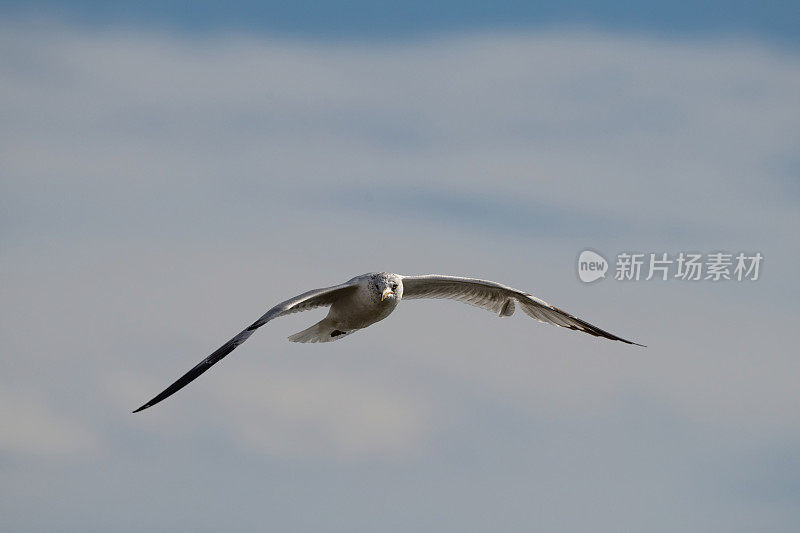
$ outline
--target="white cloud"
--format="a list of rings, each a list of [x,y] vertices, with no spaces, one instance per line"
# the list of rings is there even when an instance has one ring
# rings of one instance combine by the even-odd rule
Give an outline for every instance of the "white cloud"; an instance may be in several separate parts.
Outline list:
[[[362,461],[377,457],[401,457],[422,451],[434,417],[432,405],[412,396],[376,375],[355,375],[327,370],[321,372],[306,368],[303,373],[267,371],[266,375],[250,373],[232,375],[218,384],[216,396],[225,410],[225,425],[229,426],[232,436],[246,447],[257,451],[291,459],[302,459],[310,456]]]
[[[398,179],[407,187],[457,187],[478,196],[491,181],[495,195],[534,202],[544,197],[551,208],[677,225],[712,224],[753,235],[748,223],[753,196],[775,204],[769,228],[796,221],[796,211],[781,200],[777,187],[763,187],[764,180],[781,179],[764,172],[792,155],[797,133],[800,75],[795,58],[749,44],[683,44],[582,34],[496,35],[371,48],[235,38],[224,41],[180,41],[152,35],[73,34],[69,32],[29,35],[7,29],[8,53],[2,65],[6,120],[4,165],[7,175],[25,178],[23,192],[65,194],[65,170],[72,190],[89,188],[106,198],[118,189],[134,202],[152,201],[152,194],[179,194],[188,201],[207,201],[219,194],[237,199],[247,189],[292,194],[291,180],[321,191],[370,183],[380,187]],[[653,187],[659,187],[659,201],[652,202]]]
[[[97,451],[99,447],[99,438],[85,423],[74,416],[65,416],[60,412],[54,410],[54,406],[36,393],[14,393],[6,389],[7,383],[4,388],[0,388],[0,425],[3,429],[0,433],[0,453],[26,457],[45,457],[56,458],[75,455],[81,455]]]

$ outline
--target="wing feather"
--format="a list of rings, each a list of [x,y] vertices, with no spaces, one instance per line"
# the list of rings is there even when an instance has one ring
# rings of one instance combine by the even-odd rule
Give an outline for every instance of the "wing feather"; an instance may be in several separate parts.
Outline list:
[[[642,345],[622,338],[603,330],[532,295],[492,281],[463,277],[436,275],[425,275],[421,276],[403,276],[403,299],[433,298],[438,299],[453,299],[491,311],[503,316],[510,316],[514,309],[514,301],[518,302],[525,313],[538,321],[629,344]]]
[[[162,401],[187,385],[234,350],[238,346],[244,342],[253,334],[255,330],[278,317],[319,307],[328,306],[345,294],[355,289],[357,285],[356,278],[343,284],[325,288],[312,290],[278,304],[269,310],[257,320],[228,341],[182,376],[159,394],[133,412],[138,412],[150,407]]]

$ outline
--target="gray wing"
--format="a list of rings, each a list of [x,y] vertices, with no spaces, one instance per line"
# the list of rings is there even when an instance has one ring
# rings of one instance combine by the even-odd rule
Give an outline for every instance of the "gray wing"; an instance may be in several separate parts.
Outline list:
[[[248,339],[255,330],[275,318],[289,314],[330,305],[343,295],[353,290],[358,286],[355,279],[343,284],[310,291],[285,301],[273,307],[256,321],[227,342],[177,380],[166,389],[148,402],[132,412],[135,413],[141,411],[158,403],[172,395],[198,377]]]
[[[539,321],[587,333],[596,336],[619,341],[629,344],[642,345],[619,337],[590,324],[527,293],[492,281],[461,277],[437,275],[424,275],[422,276],[403,276],[403,299],[436,298],[455,299],[497,313],[501,316],[510,316],[514,313],[516,301],[527,315]]]

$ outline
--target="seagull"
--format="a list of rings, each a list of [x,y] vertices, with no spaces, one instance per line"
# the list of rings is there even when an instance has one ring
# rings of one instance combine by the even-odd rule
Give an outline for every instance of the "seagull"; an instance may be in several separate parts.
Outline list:
[[[289,341],[305,343],[329,342],[341,339],[388,317],[402,300],[427,298],[456,300],[497,313],[501,317],[508,317],[514,314],[516,303],[529,316],[539,321],[632,345],[644,346],[609,333],[528,293],[491,281],[472,278],[440,275],[405,276],[386,272],[362,274],[342,284],[309,291],[278,304],[191,369],[162,392],[133,412],[137,413],[162,401],[190,383],[248,339],[257,329],[278,317],[320,307],[331,307],[326,317],[310,327],[290,336]]]

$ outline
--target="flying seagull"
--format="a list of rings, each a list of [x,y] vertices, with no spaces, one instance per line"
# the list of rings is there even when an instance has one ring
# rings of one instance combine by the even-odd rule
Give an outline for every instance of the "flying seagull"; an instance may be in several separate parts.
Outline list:
[[[405,276],[392,273],[383,272],[360,275],[342,284],[309,291],[278,304],[199,363],[162,392],[133,412],[139,412],[164,400],[191,382],[249,338],[255,330],[278,317],[319,307],[330,307],[328,314],[323,320],[289,337],[292,342],[328,342],[340,339],[386,318],[403,299],[438,298],[453,299],[497,313],[501,318],[513,315],[517,302],[527,315],[539,321],[605,338],[639,346],[643,345],[618,337],[553,306],[531,294],[491,281],[471,278],[439,275]]]

